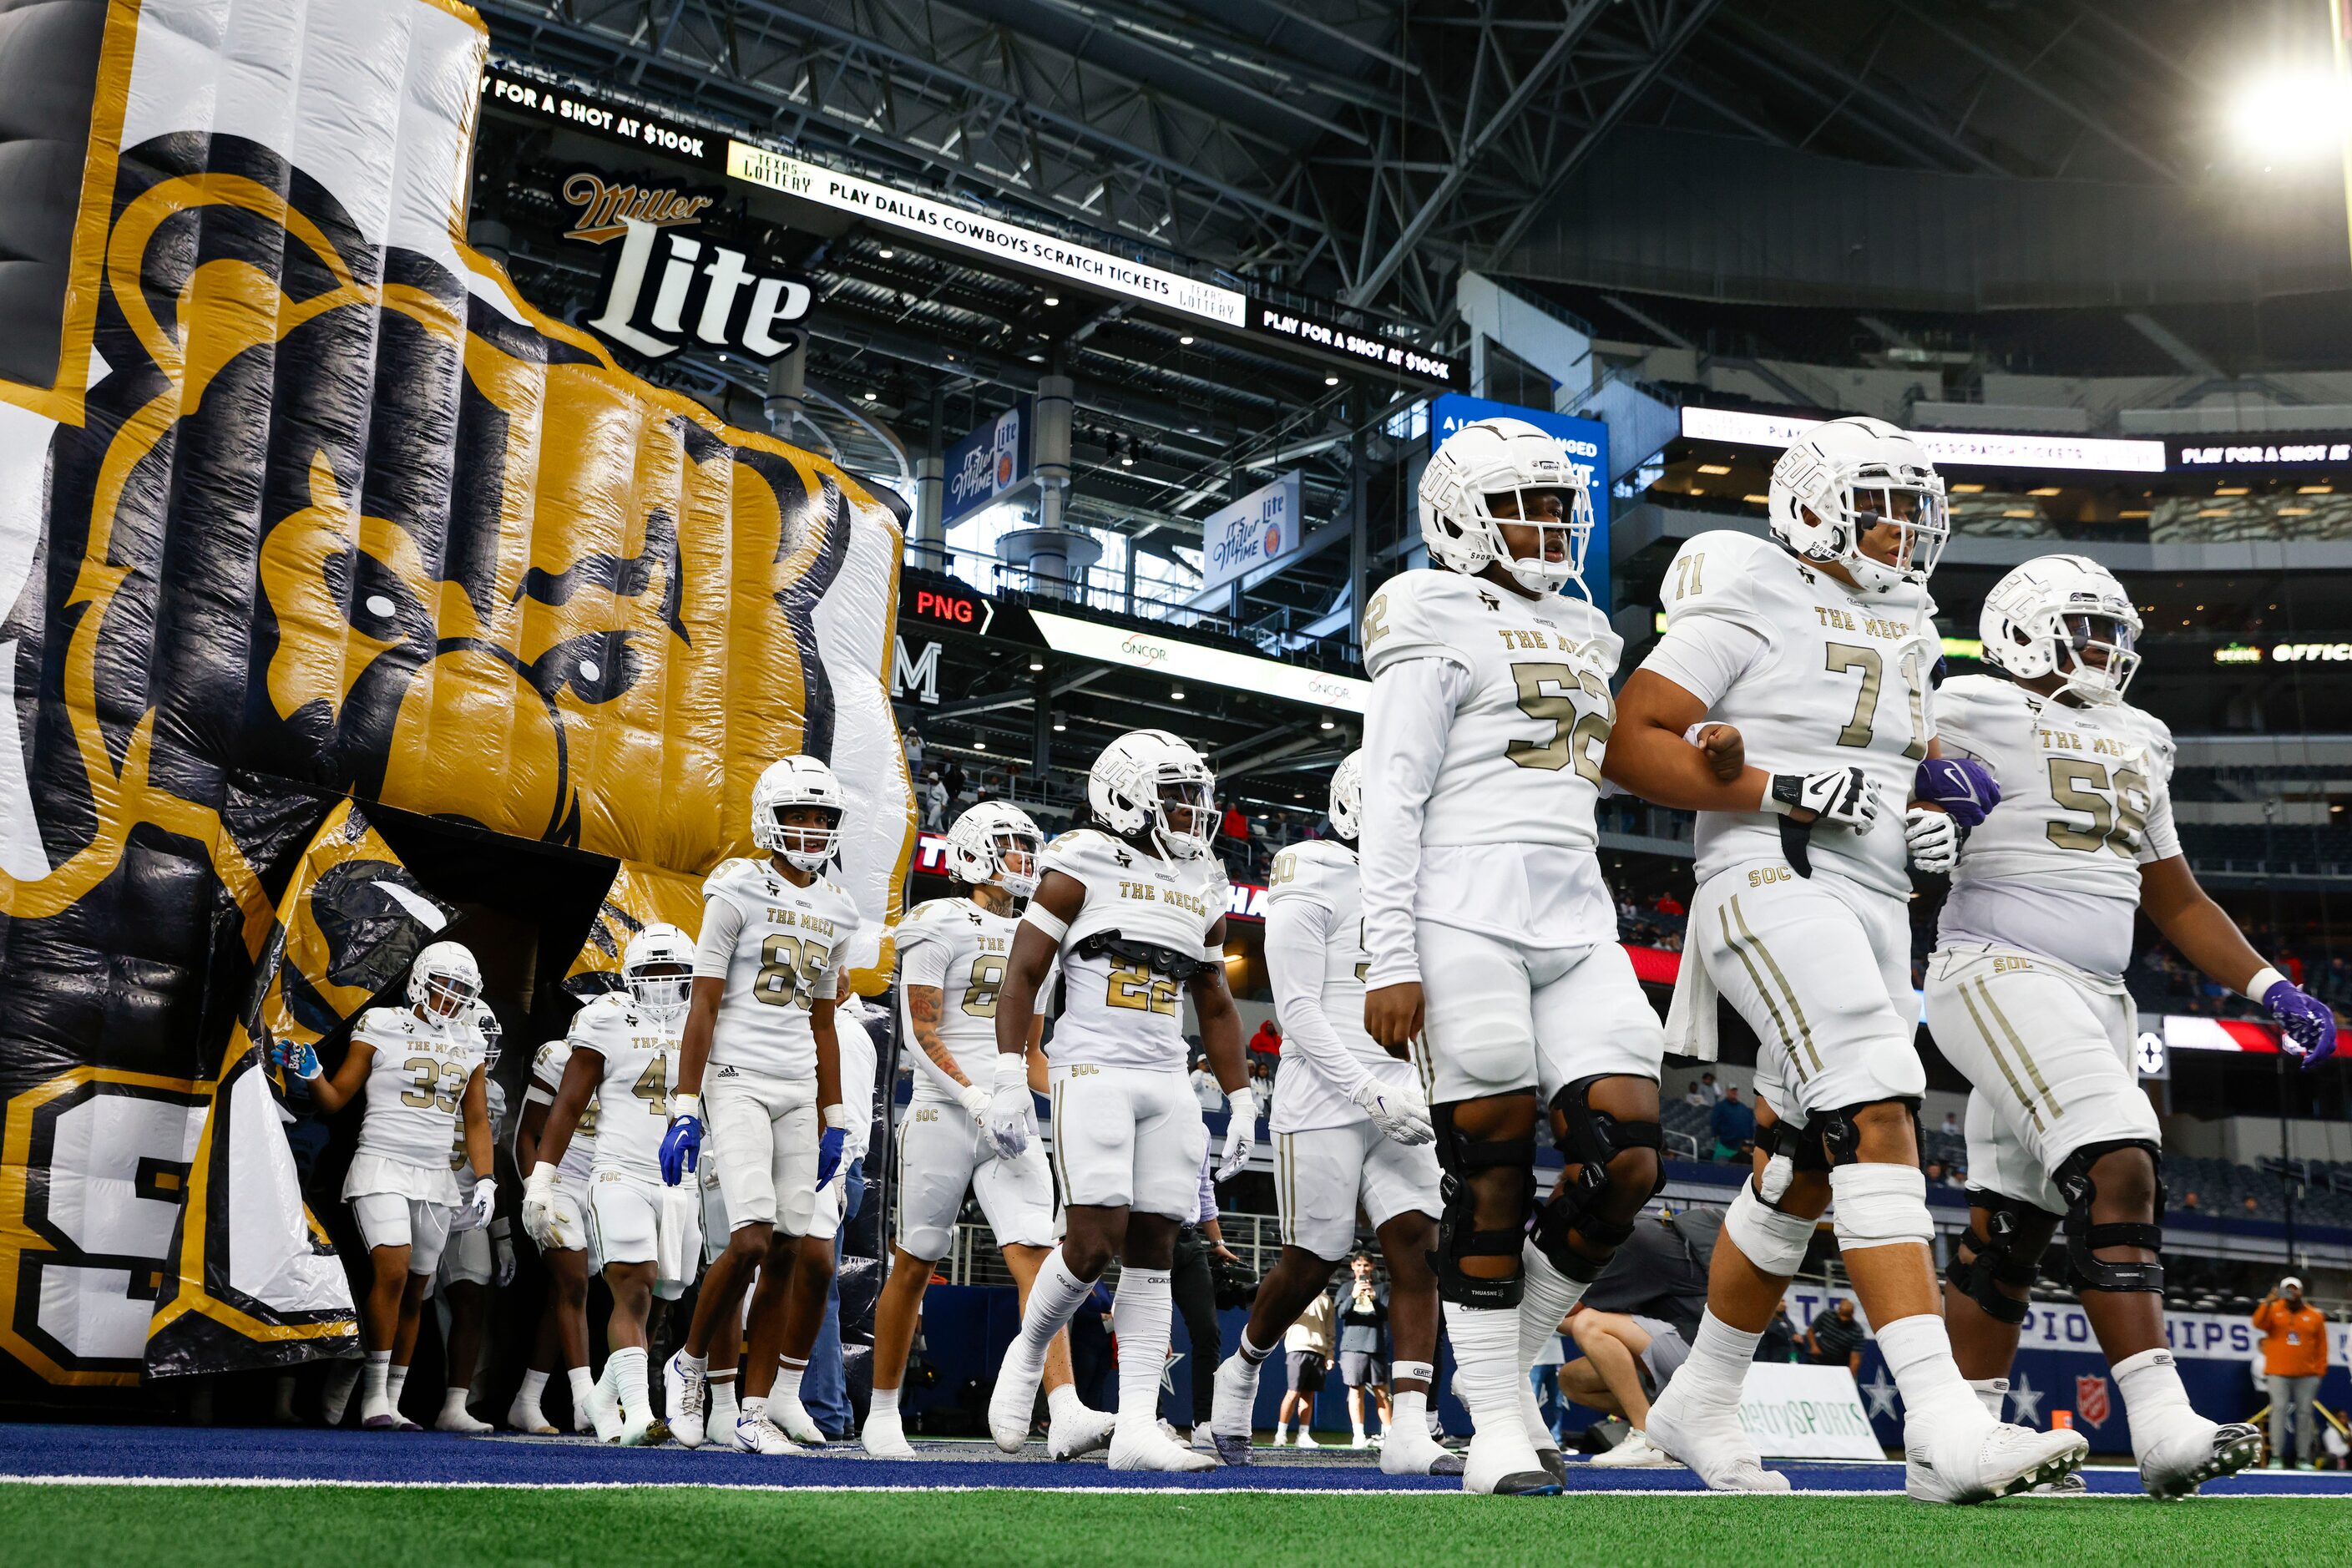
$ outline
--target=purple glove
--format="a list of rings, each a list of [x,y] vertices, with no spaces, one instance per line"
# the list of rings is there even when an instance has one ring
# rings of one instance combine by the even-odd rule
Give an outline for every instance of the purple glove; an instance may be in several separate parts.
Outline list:
[[[2283,1033],[2283,1049],[2300,1058],[2306,1070],[2335,1054],[2337,1042],[2337,1024],[2330,1008],[2289,981],[2282,978],[2268,988],[2262,1000]]]
[[[1912,795],[1919,802],[1942,806],[1960,827],[1972,828],[1979,825],[2000,800],[2000,789],[1990,771],[1980,763],[1969,758],[1928,758],[1918,764]]]

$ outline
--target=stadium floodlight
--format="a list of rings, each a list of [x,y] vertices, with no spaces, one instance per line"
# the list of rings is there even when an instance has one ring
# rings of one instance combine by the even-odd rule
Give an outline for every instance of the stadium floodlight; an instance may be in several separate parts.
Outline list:
[[[2337,151],[2352,130],[2352,90],[2332,72],[2298,71],[2263,78],[2247,83],[2231,100],[2227,116],[2231,136],[2242,152],[2267,162],[2315,156]]]

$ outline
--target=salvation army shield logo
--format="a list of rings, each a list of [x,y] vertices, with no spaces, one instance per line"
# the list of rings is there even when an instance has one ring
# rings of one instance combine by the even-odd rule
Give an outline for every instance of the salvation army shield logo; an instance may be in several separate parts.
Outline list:
[[[2076,1415],[2084,1421],[2095,1426],[2102,1425],[2110,1414],[2108,1382],[2105,1375],[2081,1375],[2076,1378]]]

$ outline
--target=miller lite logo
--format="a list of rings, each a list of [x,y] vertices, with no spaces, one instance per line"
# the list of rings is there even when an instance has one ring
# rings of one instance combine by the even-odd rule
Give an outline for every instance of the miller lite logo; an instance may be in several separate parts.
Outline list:
[[[583,169],[568,175],[560,190],[565,202],[580,210],[565,237],[602,246],[618,238],[606,275],[604,300],[599,313],[584,324],[604,338],[649,359],[665,359],[693,342],[770,361],[792,351],[795,340],[785,332],[808,313],[814,296],[804,281],[754,272],[748,252],[680,232],[698,220],[719,198],[614,181]]]
[[[696,223],[704,211],[717,203],[716,196],[684,194],[674,188],[653,188],[611,181],[594,171],[579,170],[567,176],[560,191],[564,203],[581,210],[563,237],[600,245],[626,234],[626,220],[635,219],[660,228]]]
[[[2075,1411],[2080,1419],[2094,1426],[2102,1425],[2110,1414],[2108,1382],[2104,1375],[2077,1375]]]

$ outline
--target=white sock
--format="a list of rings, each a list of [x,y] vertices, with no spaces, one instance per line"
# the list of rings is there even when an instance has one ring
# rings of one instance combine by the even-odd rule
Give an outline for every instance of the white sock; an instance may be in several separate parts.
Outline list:
[[[1272,1353],[1274,1346],[1260,1348],[1254,1343],[1245,1326],[1240,1336],[1238,1347],[1239,1353],[1245,1362],[1254,1366],[1261,1365]]]
[[[1521,1324],[1518,1346],[1518,1369],[1523,1376],[1531,1371],[1547,1341],[1559,1334],[1560,1322],[1586,1293],[1588,1283],[1570,1279],[1559,1271],[1530,1239],[1523,1244],[1522,1258],[1524,1293],[1519,1310]]]
[[[877,1388],[872,1389],[869,1405],[869,1419],[875,1416],[887,1415],[895,1416],[898,1411],[900,1392],[898,1388]]]
[[[1516,1309],[1491,1309],[1449,1306],[1445,1318],[1456,1357],[1455,1392],[1470,1412],[1475,1429],[1481,1434],[1492,1432],[1525,1442],[1532,1436],[1525,1432],[1519,1400],[1517,1361],[1519,1314]]]
[[[1352,1436],[1353,1439],[1359,1442],[1364,1441],[1367,1436],[1365,1427],[1361,1420],[1351,1420]]]
[[[1033,1282],[1016,1341],[1025,1364],[1040,1367],[1051,1340],[1075,1315],[1092,1288],[1091,1282],[1080,1279],[1066,1267],[1061,1248],[1057,1246],[1040,1268]]]
[[[781,1396],[798,1403],[803,1378],[808,1365],[807,1362],[782,1357],[770,1396],[772,1400]]]
[[[1065,1384],[1049,1391],[1046,1395],[1050,1418],[1056,1420],[1073,1418],[1087,1412],[1074,1384]]]
[[[729,1431],[740,1415],[737,1398],[737,1371],[730,1369],[720,1372],[710,1372],[708,1376],[709,1400],[705,1422],[712,1429],[721,1432]]]
[[[1131,1268],[1123,1270],[1114,1301],[1113,1324],[1118,1344],[1118,1426],[1129,1431],[1156,1430],[1160,1393],[1171,1331],[1171,1273],[1166,1269],[1149,1270]],[[1032,1304],[1037,1300],[1037,1287],[1033,1287]]]
[[[471,1390],[466,1386],[450,1386],[445,1390],[445,1401],[442,1414],[444,1417],[465,1415],[467,1403]]]
[[[1672,1385],[1680,1397],[1693,1400],[1704,1407],[1726,1412],[1738,1405],[1761,1331],[1741,1331],[1705,1310],[1697,1334],[1683,1367],[1677,1371]]]
[[[392,1364],[389,1368],[387,1389],[388,1397],[396,1413],[402,1398],[409,1369],[406,1365]]]
[[[362,1373],[362,1411],[363,1416],[371,1405],[387,1403],[389,1399],[390,1351],[367,1352]]]
[[[1989,1414],[1997,1421],[2004,1419],[2005,1401],[2011,1381],[2005,1377],[1968,1380],[1969,1386]]]
[[[677,1353],[677,1360],[681,1370],[690,1375],[708,1373],[708,1356],[699,1357],[689,1354],[682,1349]]]
[[[1387,1429],[1391,1441],[1398,1433],[1412,1434],[1426,1432],[1426,1394],[1399,1391],[1391,1395],[1391,1417]]]
[[[587,1368],[583,1366],[568,1369],[568,1378],[575,1422],[593,1408],[592,1394],[595,1381]]]
[[[624,1413],[649,1413],[650,1405],[647,1387],[648,1352],[640,1346],[614,1351],[608,1359],[606,1375],[612,1386],[617,1389]]]
[[[1951,1352],[1945,1322],[1939,1313],[1927,1312],[1908,1316],[1874,1329],[1880,1350],[1897,1384],[1905,1406],[1905,1430],[1924,1429],[1928,1423],[1948,1423],[1964,1427],[1981,1426],[1991,1422],[1975,1392],[1960,1375]]]
[[[2138,1353],[2113,1365],[2114,1375],[2125,1403],[2136,1458],[2145,1456],[2165,1429],[2167,1422],[2177,1422],[2181,1413],[2195,1414],[2170,1351],[2159,1346]]]
[[[545,1371],[527,1370],[521,1378],[517,1395],[518,1402],[535,1411],[540,1407],[545,1388],[551,1374]]]

